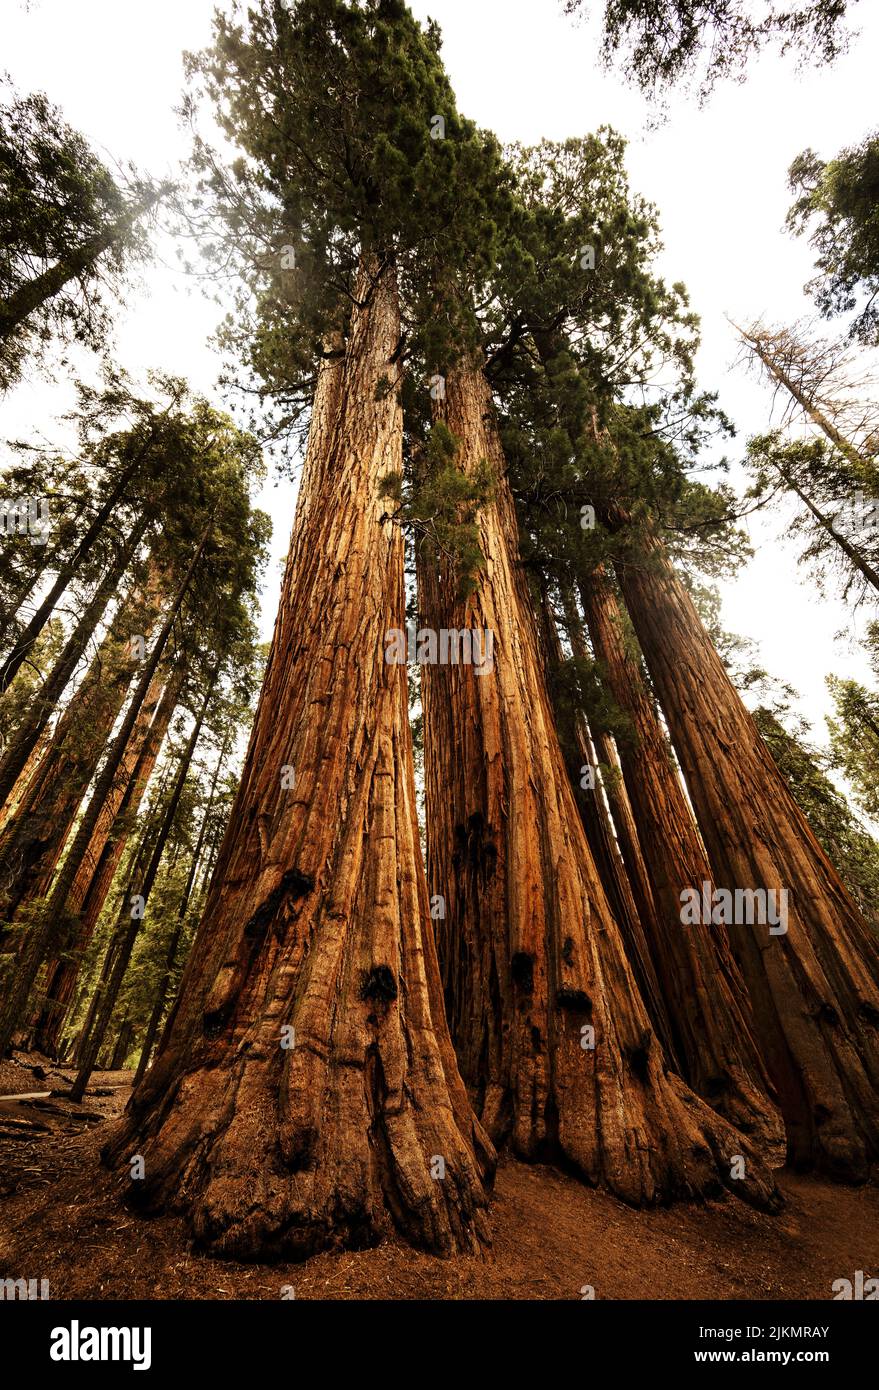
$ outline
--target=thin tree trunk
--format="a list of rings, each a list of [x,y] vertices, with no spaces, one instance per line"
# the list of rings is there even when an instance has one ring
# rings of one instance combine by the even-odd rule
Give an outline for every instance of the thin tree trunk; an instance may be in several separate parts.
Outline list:
[[[202,556],[212,525],[211,520],[204,531],[154,644],[137,688],[96,781],[93,792],[74,836],[71,847],[60,868],[46,905],[28,934],[5,1003],[0,1011],[0,1057],[5,1052],[26,1008],[27,1000],[41,966],[56,942],[64,934],[69,895],[78,869],[99,820],[102,809],[110,793],[139,711],[162,656]]]
[[[641,920],[610,819],[597,766],[597,758],[586,718],[567,697],[556,697],[554,693],[564,660],[555,617],[548,599],[545,595],[538,611],[546,670],[555,716],[555,724],[576,802],[589,846],[613,915],[620,928],[628,961],[651,1021],[669,1062],[675,1070],[681,1070],[675,1051],[674,1037]],[[583,769],[592,770],[592,787],[582,785]]]
[[[784,387],[816,426],[853,465],[857,474],[870,486],[875,485],[875,471],[872,462],[848,439],[839,430],[807,394],[799,388],[790,376],[772,355],[761,338],[745,331],[734,324],[743,339],[759,358],[772,378]]]
[[[214,800],[219,777],[231,743],[231,727],[225,735],[212,778],[207,802],[192,855],[189,871],[178,908],[175,927],[167,946],[163,972],[160,978],[132,1086],[136,1089],[147,1069],[163,1015],[169,986],[173,972],[199,865],[203,850],[206,831]]]
[[[446,565],[433,568],[422,546],[420,560],[422,619],[428,627],[490,631],[495,635],[492,669],[456,664],[423,666],[426,801],[430,892],[444,897],[446,917],[438,919],[450,1014],[462,1069],[481,1103],[482,1114],[495,1131],[510,1128],[512,1147],[526,1158],[561,1158],[634,1205],[717,1191],[722,1183],[749,1201],[773,1207],[779,1201],[771,1174],[750,1144],[668,1070],[625,957],[623,943],[591,856],[561,754],[536,646],[535,626],[518,552],[518,530],[489,387],[481,369],[462,366],[449,373],[437,411],[459,443],[457,466],[471,475],[485,459],[493,471],[495,498],[477,513],[484,563],[474,592],[462,600]],[[746,1157],[746,1176],[732,1179],[736,1154]]]
[[[130,563],[145,533],[148,522],[144,516],[135,525],[101,580],[48,676],[29,704],[26,715],[10,741],[0,764],[0,801],[4,801],[11,793],[19,776],[85,651],[90,640]]]
[[[98,924],[104,902],[115,881],[115,874],[134,824],[134,810],[130,799],[136,787],[138,805],[145,785],[143,777],[129,779],[122,807],[96,867],[87,880],[88,886],[76,926],[76,941],[84,943],[78,955],[80,959]],[[95,989],[75,1044],[74,1055],[78,1065],[82,1063],[92,1036],[96,1018],[110,977],[125,924],[124,920],[111,935],[108,948],[105,952]],[[142,827],[140,844],[134,859],[134,871],[138,872],[152,826],[152,822]],[[154,802],[158,805],[163,804],[169,780],[168,767],[156,788]],[[68,902],[73,905],[78,883],[84,882],[84,876],[78,872]],[[121,889],[120,919],[125,919],[126,891]],[[147,745],[143,746],[137,767],[146,759]],[[176,705],[176,695],[167,704]],[[162,698],[163,706],[168,694],[167,689]]]
[[[847,540],[836,528],[832,521],[806,494],[798,484],[789,470],[777,464],[773,464],[785,483],[796,495],[822,528],[847,558],[853,567],[867,582],[872,587],[879,593],[879,574],[868,562],[860,551]]]
[[[71,557],[59,567],[55,580],[22,631],[15,640],[12,649],[0,668],[0,694],[8,688],[52,614],[61,596],[75,575],[122,499],[146,452],[147,446],[142,446],[120,474],[105,500],[99,508]],[[21,601],[27,597],[28,589]]]
[[[809,827],[735,689],[658,537],[646,539],[644,563],[620,565],[619,576],[627,606],[675,745],[703,837],[720,886],[788,893],[787,932],[770,936],[768,925],[731,927],[730,940],[748,986],[760,1045],[776,1087],[786,1124],[789,1159],[797,1165],[812,1165],[844,1179],[863,1180],[879,1150],[879,952],[868,928]]]
[[[324,1247],[367,1246],[394,1226],[412,1243],[439,1253],[478,1249],[486,1237],[482,1175],[494,1157],[470,1110],[445,1025],[418,837],[405,670],[384,660],[386,630],[404,624],[404,544],[398,528],[383,517],[382,479],[402,466],[402,419],[397,358],[400,324],[393,270],[368,265],[359,277],[344,361],[332,358],[319,375],[303,482],[306,491],[293,535],[275,634],[241,785],[184,978],[159,1054],[130,1104],[128,1120],[107,1151],[108,1160],[125,1160],[135,1144],[147,1167],[131,1196],[151,1208],[185,1210],[199,1243],[233,1258],[304,1257]]]
[[[68,1014],[76,1015],[72,1006],[83,959],[124,852],[130,832],[177,703],[184,678],[183,667],[178,667],[165,683],[158,677],[151,683],[119,767],[119,771],[73,881],[67,906],[76,919],[71,941],[63,955],[50,957],[42,984],[43,999],[34,1023],[34,1046],[47,1055],[56,1055]]]
[[[126,1057],[130,1051],[134,1030],[134,1026],[127,1016],[121,1023],[110,1059],[108,1069],[113,1072],[122,1069]]]
[[[104,989],[98,988],[101,999],[91,1031],[84,1037],[78,1074],[71,1089],[71,1098],[78,1101],[82,1099],[115,1007],[141,926],[168,838],[171,832],[210,701],[213,697],[218,671],[215,667],[200,711],[179,761],[175,782],[165,805],[162,819],[155,838],[146,830],[124,893],[116,927],[108,947],[107,958],[113,964],[107,975]],[[136,896],[138,901],[138,915],[133,914],[132,901]]]
[[[620,757],[641,840],[657,908],[650,944],[688,1082],[710,1104],[745,1133],[754,1136],[769,1155],[784,1161],[784,1129],[770,1082],[754,1036],[754,1022],[745,986],[731,951],[726,929],[721,924],[682,925],[682,889],[708,882],[713,890],[713,876],[636,657],[627,646],[622,614],[612,586],[605,573],[599,568],[581,582],[581,595],[594,650],[615,701],[631,722],[633,737],[620,743]]]
[[[155,622],[158,595],[145,593],[143,585],[136,584],[118,611],[88,671],[61,716],[40,765],[16,811],[4,827],[0,839],[0,860],[5,866],[1,891],[4,913],[10,921],[22,904],[49,892],[52,876],[76,817],[78,807],[95,772],[125,698],[134,671],[130,649],[130,637],[136,620],[150,632]]]
[[[128,235],[134,223],[160,199],[163,190],[152,190],[127,211],[125,215],[71,250],[68,256],[22,285],[9,297],[0,301],[0,340],[6,339],[37,309],[72,281],[91,270],[100,256]]]

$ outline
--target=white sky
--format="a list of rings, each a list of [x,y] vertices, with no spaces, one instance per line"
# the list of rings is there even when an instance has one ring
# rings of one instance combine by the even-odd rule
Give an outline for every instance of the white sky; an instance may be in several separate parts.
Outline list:
[[[814,310],[801,288],[812,271],[810,248],[781,229],[789,200],[785,173],[793,157],[809,145],[827,157],[862,138],[875,124],[876,61],[879,54],[879,6],[858,6],[861,34],[850,53],[832,68],[796,74],[793,62],[768,54],[750,69],[745,84],[723,84],[701,112],[692,98],[673,95],[667,124],[650,130],[647,103],[618,77],[596,68],[594,26],[576,25],[561,13],[558,0],[409,0],[418,18],[435,17],[444,33],[444,59],[463,112],[494,130],[502,141],[567,137],[610,123],[630,139],[628,165],[632,187],[659,207],[665,244],[660,268],[669,280],[684,280],[703,325],[700,384],[716,390],[740,433],[725,451],[736,459],[747,436],[768,427],[770,392],[731,366],[737,350],[725,313],[743,323],[761,316],[774,323],[790,322]],[[30,0],[0,0],[0,63],[21,91],[43,90],[107,159],[133,162],[157,176],[172,174],[189,149],[173,111],[182,90],[181,52],[207,43],[214,0]],[[801,690],[802,708],[824,738],[823,713],[831,708],[823,680],[828,672],[871,680],[843,606],[821,600],[784,539],[785,522],[778,514],[749,524],[758,555],[734,583],[723,585],[725,625],[759,643],[763,664]],[[170,245],[117,316],[117,358],[136,378],[152,365],[181,375],[214,399],[219,360],[208,344],[220,310],[174,267]],[[69,386],[25,385],[0,403],[0,437],[62,437],[53,420],[73,403]],[[263,608],[263,635],[272,630],[280,579],[277,559],[286,552],[293,509],[293,487],[284,481],[268,487],[259,501],[273,516],[275,532]]]

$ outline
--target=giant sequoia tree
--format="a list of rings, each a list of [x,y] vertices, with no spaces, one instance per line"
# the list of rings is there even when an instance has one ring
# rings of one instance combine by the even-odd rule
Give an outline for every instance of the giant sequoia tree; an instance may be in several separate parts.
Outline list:
[[[178,382],[160,380],[162,401],[139,400],[121,374],[79,394],[77,457],[20,446],[14,487],[59,502],[45,548],[12,537],[0,589],[0,843],[3,907],[0,1052],[24,1038],[77,1059],[79,1099],[98,1065],[138,1061],[133,1098],[103,1157],[123,1175],[134,1153],[146,1166],[129,1199],[149,1211],[179,1211],[201,1248],[237,1259],[281,1259],[373,1244],[391,1231],[435,1254],[484,1251],[495,1148],[562,1165],[635,1205],[731,1192],[770,1212],[781,1204],[771,1171],[783,1157],[850,1181],[866,1178],[879,1150],[879,946],[831,859],[870,902],[876,859],[808,749],[766,710],[749,715],[698,612],[700,576],[728,573],[746,551],[725,489],[688,476],[706,433],[727,424],[693,379],[698,327],[683,287],[657,277],[658,217],[626,184],[623,140],[613,132],[507,151],[458,113],[432,22],[422,29],[400,0],[256,0],[215,19],[213,47],[188,60],[193,123],[205,97],[233,157],[195,137],[193,222],[209,265],[237,274],[235,307],[220,331],[235,382],[272,411],[270,435],[307,438],[278,613],[240,780],[223,781],[254,691],[215,710],[253,651],[252,608],[266,525],[249,500],[263,467],[258,442]],[[0,111],[0,189],[11,249],[0,265],[0,386],[13,380],[38,337],[94,339],[105,324],[98,286],[137,252],[145,184],[124,195],[51,107],[38,97]],[[812,557],[834,556],[861,597],[879,586],[874,542],[835,516],[849,489],[875,483],[875,429],[868,411],[853,430],[830,399],[827,372],[792,335],[751,331],[752,351],[821,436],[809,445],[768,435],[751,443],[758,501],[781,488],[799,498]],[[844,4],[810,0],[759,22],[737,2],[606,6],[607,51],[634,37],[631,67],[640,81],[672,80],[707,55],[698,20],[709,17],[707,84],[769,38],[836,49]],[[868,279],[870,150],[851,189],[810,165],[799,217],[826,216],[825,252],[852,238],[857,257],[825,263],[837,296]],[[872,808],[879,721],[870,692],[842,685],[834,751]],[[427,866],[422,863],[404,637],[417,611]],[[684,916],[684,899],[748,894],[749,920]],[[782,932],[752,908],[765,892],[786,895]],[[198,774],[204,730],[214,731],[217,763]]]
[[[421,611],[426,626],[494,633],[492,670],[464,664],[424,668],[426,807],[431,891],[447,900],[442,935],[447,1001],[463,1070],[477,1092],[485,1120],[499,1137],[509,1134],[515,1150],[528,1158],[561,1155],[585,1176],[637,1204],[715,1190],[722,1181],[754,1202],[772,1202],[772,1180],[748,1142],[670,1073],[640,997],[583,830],[561,754],[537,648],[530,602],[518,557],[518,531],[488,382],[479,363],[450,370],[439,411],[458,444],[457,465],[466,474],[488,459],[496,496],[477,513],[484,562],[472,593],[462,598],[454,570],[422,560]],[[747,1179],[732,1182],[731,1153],[748,1153]]]
[[[534,615],[518,555],[517,522],[492,394],[483,360],[454,358],[433,411],[455,443],[454,466],[471,480],[488,463],[493,497],[476,508],[475,522],[482,561],[467,588],[428,536],[418,545],[421,618],[429,629],[490,631],[496,644],[490,669],[426,664],[423,674],[428,855],[431,892],[447,900],[439,938],[450,1021],[464,1071],[490,1129],[528,1157],[560,1152],[587,1176],[638,1202],[709,1184],[730,1132],[678,1083],[665,1078],[661,1045],[648,1025],[619,930],[583,833],[561,757],[534,639]],[[673,337],[681,297],[644,273],[655,230],[648,209],[628,199],[620,164],[621,141],[611,135],[519,155],[529,215],[515,223],[520,242],[504,263],[495,298],[507,311],[505,323],[488,317],[484,332],[495,335],[487,360],[502,393],[540,355],[550,355],[563,325],[579,319],[599,389],[607,391],[615,360],[652,359],[653,348]],[[698,1040],[692,1042],[693,1071],[748,1129],[764,1137],[779,1132],[753,1045],[738,1034],[746,1031],[741,1003],[714,1030],[721,1044],[697,1066]],[[717,1012],[727,996],[722,962],[706,933],[702,961],[701,1038],[708,1028],[708,989],[718,989]],[[653,1134],[653,1157],[633,1165],[629,1146],[634,1131]],[[599,223],[604,241],[600,268],[582,256]],[[621,1105],[621,1122],[610,1131],[605,1116]],[[682,313],[677,326],[686,335],[689,323]]]
[[[815,1165],[832,1174],[862,1181],[879,1146],[879,955],[875,939],[815,837],[734,687],[657,535],[646,532],[637,551],[617,567],[627,606],[668,723],[718,884],[726,887],[786,891],[789,896],[787,931],[768,938],[767,926],[741,925],[731,931],[731,942],[749,989],[760,1044],[774,1080],[786,1124],[789,1157],[795,1163]]]
[[[596,393],[595,418],[608,420],[612,447],[593,451],[587,473],[575,466],[567,495],[588,500],[617,545],[616,567],[622,592],[685,777],[715,882],[729,891],[788,893],[791,905],[789,931],[769,936],[769,925],[748,921],[730,931],[730,944],[747,987],[758,1041],[784,1116],[790,1159],[856,1180],[865,1177],[876,1151],[877,963],[875,945],[864,921],[812,833],[732,685],[663,543],[663,525],[673,534],[673,504],[684,491],[681,455],[696,443],[711,406],[694,397],[684,369],[680,385],[667,402],[637,407],[614,404],[615,391]],[[596,377],[596,335],[579,305],[570,317],[566,349],[591,383]],[[710,535],[723,533],[715,502],[706,497],[702,522]],[[646,296],[650,322],[656,319],[656,296]],[[661,321],[647,335],[661,345]],[[686,352],[676,356],[686,370]]]
[[[127,1155],[133,1142],[146,1158],[146,1179],[134,1195],[185,1208],[198,1239],[229,1255],[304,1254],[331,1244],[367,1244],[393,1224],[415,1243],[440,1252],[477,1248],[485,1237],[483,1181],[494,1155],[470,1109],[446,1030],[418,837],[404,667],[385,661],[385,633],[404,624],[403,540],[382,502],[382,480],[402,467],[400,278],[414,280],[426,231],[448,226],[450,205],[466,184],[447,142],[430,139],[433,114],[452,108],[432,40],[396,2],[357,6],[317,0],[290,11],[270,3],[253,12],[249,34],[219,21],[217,48],[205,68],[229,130],[250,156],[250,178],[307,229],[312,273],[305,284],[262,284],[262,353],[275,325],[316,325],[310,369],[323,343],[296,520],[273,643],[239,793],[174,1013],[112,1154]],[[292,385],[299,350],[271,366]]]

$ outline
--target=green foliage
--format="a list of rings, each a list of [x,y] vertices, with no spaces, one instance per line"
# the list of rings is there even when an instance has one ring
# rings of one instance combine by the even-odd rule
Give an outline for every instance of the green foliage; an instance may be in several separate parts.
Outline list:
[[[788,214],[788,227],[797,234],[808,233],[817,254],[816,265],[818,275],[805,287],[812,292],[823,316],[828,317],[857,310],[849,334],[870,345],[879,343],[879,185],[879,132],[873,132],[858,145],[844,149],[832,160],[823,162],[813,150],[806,150],[793,161],[789,173],[790,186],[798,195]]]
[[[834,700],[836,717],[828,720],[832,765],[840,771],[852,785],[857,802],[865,813],[879,821],[879,696],[852,679],[844,680],[829,675],[827,684]],[[873,623],[870,638],[874,651],[877,643],[877,626]]]
[[[608,733],[619,742],[633,742],[636,736],[630,717],[619,707],[610,692],[601,664],[591,658],[571,656],[562,661],[549,677],[549,689],[553,705],[563,727],[571,727],[573,715],[580,712],[584,715],[593,734]],[[602,763],[602,776],[616,776],[615,769],[606,768]]]
[[[835,866],[863,912],[875,926],[879,925],[879,846],[859,821],[827,774],[828,758],[807,742],[804,731],[795,734],[786,729],[776,714],[761,706],[754,713],[755,722],[816,837]]]
[[[250,644],[260,575],[264,568],[271,529],[268,516],[250,505],[251,487],[262,480],[265,472],[260,443],[202,397],[193,396],[183,381],[154,372],[150,379],[152,395],[135,391],[125,377],[116,373],[99,389],[79,385],[76,410],[68,418],[76,429],[78,448],[74,464],[59,460],[55,451],[18,445],[21,462],[13,472],[15,488],[34,496],[47,480],[54,486],[50,500],[53,526],[43,563],[43,576],[55,573],[76,555],[84,531],[107,499],[119,493],[109,522],[75,566],[74,592],[88,594],[112,556],[119,537],[145,516],[149,526],[131,575],[145,578],[148,562],[166,597],[173,592],[209,522],[211,529],[201,565],[187,599],[187,630],[178,640],[191,651],[193,665],[208,670],[214,652],[233,654],[240,639]],[[9,614],[8,645],[16,638]]]
[[[785,440],[779,431],[749,439],[746,462],[753,480],[745,496],[763,507],[782,494],[797,499],[798,509],[786,528],[789,537],[806,542],[799,561],[808,566],[817,585],[825,592],[831,581],[840,586],[845,600],[857,602],[875,590],[868,575],[857,566],[859,562],[875,571],[879,565],[879,528],[871,520],[872,498],[866,498],[848,459],[824,440]]]
[[[20,721],[41,685],[46,675],[55,663],[66,636],[63,623],[59,618],[52,618],[30,650],[28,657],[0,701],[0,749],[4,748],[17,729]]]
[[[848,35],[843,26],[849,0],[788,0],[780,7],[772,0],[755,5],[747,0],[604,0],[602,55],[608,64],[622,51],[625,74],[647,92],[658,91],[686,78],[697,84],[702,98],[706,97],[718,79],[741,76],[749,60],[770,44],[782,51],[798,50],[803,57],[819,63],[830,62],[847,48]],[[565,12],[574,13],[582,8],[584,0],[565,0]]]
[[[223,342],[247,361],[261,397],[277,403],[280,429],[294,425],[310,401],[318,359],[344,338],[358,269],[364,257],[396,265],[408,335],[423,333],[422,356],[435,362],[472,335],[464,311],[431,312],[438,270],[451,282],[461,272],[470,280],[484,278],[494,266],[497,225],[509,206],[508,181],[494,140],[460,117],[439,57],[439,35],[433,23],[423,29],[398,0],[300,0],[289,6],[258,0],[242,24],[237,17],[216,17],[214,48],[189,60],[190,75],[214,105],[218,124],[239,155],[227,166],[201,139],[196,142],[195,165],[201,180],[195,216],[214,234],[207,248],[218,268],[232,260],[244,281],[239,303],[224,327]]]
[[[446,562],[456,582],[459,596],[464,597],[474,589],[478,573],[484,562],[476,512],[492,498],[493,482],[489,463],[482,459],[472,474],[466,475],[455,464],[459,443],[443,421],[435,421],[404,476],[394,473],[386,475],[381,488],[382,495],[396,502],[394,520],[407,527],[414,536],[416,545],[433,560]]]
[[[27,352],[45,347],[52,339],[83,344],[95,351],[104,351],[110,324],[106,293],[118,293],[125,269],[146,253],[146,236],[136,220],[147,196],[156,190],[129,169],[127,186],[121,187],[81,135],[64,122],[61,112],[40,93],[21,98],[13,93],[0,108],[0,391],[17,381]],[[9,335],[3,332],[3,304],[21,287],[106,232],[113,231],[109,246],[59,292],[45,302]]]

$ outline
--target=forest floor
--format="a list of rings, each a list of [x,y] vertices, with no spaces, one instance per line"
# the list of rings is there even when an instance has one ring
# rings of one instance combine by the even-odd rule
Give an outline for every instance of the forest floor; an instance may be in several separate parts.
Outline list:
[[[48,1278],[52,1299],[278,1299],[283,1285],[293,1285],[296,1299],[578,1299],[585,1284],[601,1299],[830,1299],[834,1279],[879,1275],[879,1187],[850,1188],[783,1171],[778,1178],[787,1203],[778,1216],[760,1214],[734,1199],[638,1212],[552,1168],[504,1159],[499,1168],[492,1205],[493,1257],[444,1260],[421,1254],[392,1240],[360,1253],[323,1254],[300,1264],[245,1265],[193,1253],[179,1219],[135,1217],[119,1200],[119,1180],[100,1166],[98,1152],[128,1096],[131,1072],[96,1073],[81,1105],[64,1098],[74,1073],[39,1056],[19,1053],[0,1063],[0,1277]]]

